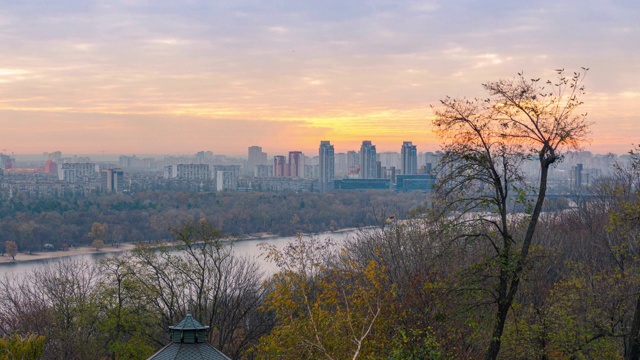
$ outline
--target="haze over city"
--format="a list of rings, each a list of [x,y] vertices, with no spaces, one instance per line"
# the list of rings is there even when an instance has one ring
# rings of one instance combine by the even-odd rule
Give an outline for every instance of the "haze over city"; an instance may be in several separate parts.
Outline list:
[[[83,1],[27,2],[5,2],[0,10],[0,126],[0,149],[7,153],[30,154],[59,150],[65,153],[114,154],[194,153],[201,150],[230,154],[245,154],[248,146],[259,145],[271,154],[297,150],[316,154],[320,140],[330,140],[338,152],[357,149],[365,138],[373,141],[380,151],[397,151],[404,140],[413,141],[421,152],[438,150],[438,142],[431,128],[432,106],[446,96],[484,97],[481,83],[512,77],[521,71],[534,78],[553,78],[558,67],[573,72],[589,66],[583,109],[594,124],[588,150],[598,153],[628,151],[640,136],[639,116],[640,110],[640,5],[632,1],[563,1],[507,2],[495,1],[355,1],[269,2],[247,1]]]

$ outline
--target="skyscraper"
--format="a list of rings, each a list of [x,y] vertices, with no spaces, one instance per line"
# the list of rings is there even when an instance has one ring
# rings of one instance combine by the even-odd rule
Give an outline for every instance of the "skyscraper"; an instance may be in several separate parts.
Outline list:
[[[289,151],[289,176],[295,178],[304,178],[304,154],[300,151]]]
[[[121,169],[105,169],[101,171],[101,187],[103,192],[110,193],[121,193],[123,189],[124,185],[123,172]]]
[[[334,146],[330,144],[330,141],[321,141],[319,149],[319,181],[320,191],[323,192],[329,190],[333,188],[334,173],[335,169]]]
[[[274,156],[273,175],[275,177],[285,177],[287,176],[286,165],[287,167],[286,161],[286,157],[281,155],[276,155],[278,156]]]
[[[402,167],[402,173],[405,175],[413,175],[417,174],[417,146],[413,145],[411,141],[404,141],[401,149]]]
[[[360,167],[360,160],[359,153],[353,150],[349,150],[346,155],[347,169],[346,168],[347,173],[352,173],[350,174],[356,173],[359,171]]]
[[[256,166],[261,165],[265,165],[267,162],[267,153],[263,152],[261,146],[252,146],[248,148],[248,155],[247,168],[245,173],[250,175],[255,176]]]
[[[372,179],[376,178],[377,169],[376,158],[376,147],[368,139],[362,142],[360,153],[360,179]]]

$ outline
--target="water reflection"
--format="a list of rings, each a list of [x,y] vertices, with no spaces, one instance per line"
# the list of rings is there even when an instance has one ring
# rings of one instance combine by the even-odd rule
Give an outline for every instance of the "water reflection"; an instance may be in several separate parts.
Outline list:
[[[266,261],[259,246],[262,242],[281,248],[291,241],[295,240],[295,236],[287,237],[279,237],[275,236],[256,239],[252,239],[237,241],[234,242],[234,253],[240,256],[246,256],[254,259],[260,265],[267,275],[272,274],[278,270],[275,264]],[[69,256],[65,257],[27,261],[4,263],[0,263],[0,277],[7,275],[23,274],[33,270],[42,268],[49,264],[54,264],[65,259],[84,260],[92,262],[97,262],[102,258],[106,256],[122,254],[118,253],[97,252],[95,253]],[[341,243],[357,232],[354,230],[326,233],[313,235],[321,239],[331,238],[337,243]]]

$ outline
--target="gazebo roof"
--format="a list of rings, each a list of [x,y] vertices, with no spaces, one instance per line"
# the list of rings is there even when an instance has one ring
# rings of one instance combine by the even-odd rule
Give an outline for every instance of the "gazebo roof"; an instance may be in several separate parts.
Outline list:
[[[178,343],[172,342],[146,360],[232,360],[208,343],[193,343],[195,344]]]
[[[193,319],[192,315],[188,312],[184,319],[180,321],[177,325],[168,327],[172,330],[178,330],[182,331],[189,330],[206,330],[210,327],[208,326],[204,326],[194,318]]]
[[[205,341],[209,326],[204,326],[188,313],[176,326],[170,326],[172,342],[147,359],[148,360],[232,360],[210,344]]]

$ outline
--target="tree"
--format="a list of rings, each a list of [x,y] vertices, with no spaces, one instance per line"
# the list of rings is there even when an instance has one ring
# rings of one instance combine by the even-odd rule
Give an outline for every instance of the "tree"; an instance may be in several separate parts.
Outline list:
[[[209,339],[216,348],[233,358],[241,358],[246,350],[270,327],[270,321],[257,309],[262,305],[264,289],[261,285],[263,275],[256,262],[251,259],[235,256],[231,244],[223,241],[221,232],[205,220],[187,223],[174,230],[175,242],[171,247],[150,247],[139,245],[128,260],[132,279],[145,295],[161,318],[163,328],[174,324],[189,311],[204,325],[210,326],[211,330]]]
[[[436,187],[438,204],[447,223],[458,232],[455,238],[459,240],[482,240],[487,245],[484,249],[485,263],[479,269],[489,271],[481,277],[490,281],[489,288],[483,288],[489,295],[495,312],[486,359],[495,359],[499,353],[502,335],[509,311],[525,271],[527,259],[547,191],[547,180],[551,165],[562,159],[562,151],[567,148],[577,149],[587,136],[589,124],[586,120],[586,114],[573,114],[582,103],[580,97],[584,94],[583,79],[588,69],[566,78],[563,69],[557,70],[558,79],[541,84],[539,79],[526,79],[521,72],[516,78],[482,84],[489,96],[484,100],[455,99],[446,97],[435,111],[434,126],[443,143],[443,156],[439,165],[439,178]],[[525,161],[537,161],[540,173],[535,187],[527,188],[521,166]],[[513,218],[514,202],[526,206],[525,218]],[[529,194],[536,196],[532,205],[526,198]]]
[[[14,241],[8,240],[10,241],[6,241],[5,245],[6,253],[11,256],[14,261],[15,259],[15,257],[18,253],[18,247],[16,242]]]
[[[28,272],[19,277],[6,277],[0,280],[0,327],[4,333],[32,334],[45,336],[46,344],[42,359],[101,359],[102,350],[99,340],[101,334],[98,327],[101,310],[97,301],[96,286],[99,279],[95,266],[87,262],[65,259]]]
[[[39,336],[32,334],[23,337],[17,334],[14,334],[9,337],[5,335],[0,340],[0,360],[11,360],[15,359],[28,360],[36,360],[41,358],[45,348],[45,340],[44,336]]]
[[[290,359],[349,359],[370,358],[384,350],[384,337],[390,333],[390,327],[383,327],[392,321],[395,296],[395,290],[388,287],[388,280],[380,266],[374,260],[362,265],[343,256],[339,258],[334,245],[329,241],[322,241],[315,238],[303,238],[300,234],[295,241],[280,249],[275,246],[264,246],[268,259],[274,262],[280,270],[272,279],[272,289],[266,301],[266,309],[274,313],[277,323],[270,334],[262,338],[255,351],[263,358],[280,357]]]
[[[108,225],[105,223],[93,222],[90,232],[88,234],[89,237],[94,240],[94,243],[99,240],[102,244],[102,248],[104,245],[104,239]],[[96,250],[99,250],[98,247],[92,244],[92,246],[96,247]]]
[[[112,256],[101,259],[99,269],[102,276],[98,288],[99,300],[102,313],[97,321],[100,331],[105,343],[105,350],[115,359],[146,359],[156,351],[157,344],[164,334],[160,322],[160,315],[156,312],[152,303],[146,301],[149,297],[140,283],[135,280],[134,275],[130,267],[131,261],[129,254],[120,254],[120,256]]]
[[[97,239],[92,242],[92,248],[93,246],[96,250],[97,251],[101,250],[105,245],[103,240],[101,239]]]
[[[623,234],[626,241],[625,245],[619,247],[628,257],[637,259],[640,254],[640,249],[638,249],[638,241],[640,239],[640,190],[640,144],[636,149],[632,149],[629,153],[629,162],[626,164],[615,164],[617,185],[612,190],[613,194],[617,201],[615,203],[617,206],[611,209],[610,231]],[[626,344],[625,359],[630,360],[636,360],[640,359],[640,295],[637,295],[633,318],[628,343]]]

